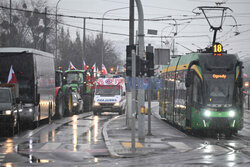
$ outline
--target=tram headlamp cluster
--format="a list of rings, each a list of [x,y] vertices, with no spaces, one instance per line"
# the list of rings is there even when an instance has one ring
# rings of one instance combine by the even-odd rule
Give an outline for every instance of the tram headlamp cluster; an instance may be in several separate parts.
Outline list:
[[[236,114],[234,110],[230,110],[228,113],[229,117],[235,117],[235,113]]]
[[[204,116],[206,117],[210,117],[211,113],[211,111],[207,110],[204,111]]]

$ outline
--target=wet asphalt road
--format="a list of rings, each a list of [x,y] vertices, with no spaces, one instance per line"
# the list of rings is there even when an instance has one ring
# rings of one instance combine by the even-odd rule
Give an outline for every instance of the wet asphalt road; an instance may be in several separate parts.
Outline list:
[[[88,166],[92,164],[98,163],[98,159],[101,157],[109,157],[109,153],[106,147],[101,134],[103,123],[114,116],[111,114],[104,114],[100,116],[92,116],[92,113],[83,113],[85,114],[76,115],[58,120],[55,121],[51,124],[45,124],[36,129],[25,131],[11,138],[9,137],[0,137],[0,162],[1,166],[11,167],[12,166],[38,166],[42,165],[51,166],[70,166],[84,165]]]
[[[162,142],[166,141],[174,143],[178,143],[178,145],[174,145],[168,149],[160,149],[153,154],[139,157],[129,158],[112,158],[109,153],[105,145],[101,132],[103,124],[117,114],[106,113],[100,116],[93,116],[92,113],[83,113],[85,114],[76,115],[57,120],[50,124],[41,125],[38,129],[24,131],[13,137],[0,137],[0,166],[12,167],[13,166],[86,166],[105,166],[109,167],[114,166],[197,166],[250,166],[250,120],[250,114],[246,114],[245,119],[245,127],[238,135],[226,139],[223,135],[219,138],[215,137],[203,137],[190,135],[182,132],[171,126],[163,120],[157,120],[161,121],[162,133],[169,134],[169,138],[162,139]],[[192,148],[185,151],[185,147]]]

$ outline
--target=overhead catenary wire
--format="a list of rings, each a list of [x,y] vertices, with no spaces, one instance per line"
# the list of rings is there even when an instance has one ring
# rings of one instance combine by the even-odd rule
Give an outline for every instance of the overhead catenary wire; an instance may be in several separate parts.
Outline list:
[[[188,35],[190,36],[186,35],[188,36],[182,35],[184,36],[176,36],[174,37],[177,38],[192,38],[192,37],[196,38],[205,37],[209,37],[206,35]],[[129,37],[129,34],[120,33],[110,32],[104,31],[103,33],[114,35],[123,36]],[[66,26],[73,27],[79,29],[83,29],[83,27],[78,26],[70,24],[59,22],[58,23]],[[86,29],[86,30],[94,32],[96,32],[100,33],[102,31],[100,30],[93,29],[87,28]],[[147,35],[144,37],[149,38],[161,38],[161,36],[149,36]],[[173,38],[174,36],[165,36],[163,37],[169,38]]]
[[[79,19],[99,20],[120,21],[124,21],[128,22],[130,20],[126,18],[108,18],[96,17],[92,17],[88,16],[88,17],[81,16],[69,15],[61,14],[57,14],[58,17],[65,17]],[[189,17],[185,18],[175,18],[175,20],[179,21],[192,20],[203,20],[206,18],[202,17]],[[44,15],[45,13],[43,12],[41,12],[29,10],[17,8],[11,8],[12,10],[17,11],[28,12],[38,14]],[[173,20],[173,18],[162,18],[158,19],[144,19],[144,21],[168,21]],[[56,16],[56,14],[52,13],[46,13],[49,16]],[[5,9],[11,9],[8,7],[4,6],[0,6],[0,8]],[[222,16],[211,16],[213,17],[208,17],[211,18],[219,18]],[[228,15],[224,17],[232,17],[232,15]],[[138,19],[135,19],[135,21],[138,21]]]

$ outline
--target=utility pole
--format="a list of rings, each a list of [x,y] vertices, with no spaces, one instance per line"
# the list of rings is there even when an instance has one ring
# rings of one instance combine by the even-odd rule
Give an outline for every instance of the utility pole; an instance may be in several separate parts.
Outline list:
[[[135,0],[137,5],[138,13],[138,31],[139,49],[139,56],[142,60],[144,56],[144,16],[142,4],[140,0]],[[138,120],[138,137],[140,141],[144,141],[145,137],[144,130],[144,116],[140,111],[140,109],[145,107],[145,95],[144,86],[140,86],[139,90],[138,88],[139,101],[139,105]],[[143,80],[144,78],[142,77],[141,79]]]
[[[12,0],[10,0],[10,5],[9,3],[10,7],[9,5],[10,9],[10,15],[9,28],[9,46],[11,46],[12,41],[11,43],[12,35],[11,31],[12,17]]]
[[[129,45],[133,45],[134,43],[134,0],[130,0],[129,15]],[[131,89],[127,89],[127,97],[126,95],[127,105],[126,120],[126,124],[128,127],[128,128],[132,129],[131,121],[132,117],[132,94]],[[132,79],[129,76],[128,81],[129,79],[129,78]]]
[[[44,38],[43,45],[43,49],[46,53],[46,43],[47,39],[46,41],[47,35],[47,8],[45,8],[44,19],[44,31],[43,38]]]
[[[130,12],[129,19],[130,17],[129,22],[129,45],[135,44],[134,43],[134,0],[130,0]]]
[[[86,60],[86,43],[85,45],[86,41],[86,18],[84,18],[83,21],[83,60],[87,61]]]

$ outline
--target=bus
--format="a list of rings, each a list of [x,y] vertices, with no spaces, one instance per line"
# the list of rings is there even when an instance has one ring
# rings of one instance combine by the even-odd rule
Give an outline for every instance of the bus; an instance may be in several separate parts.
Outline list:
[[[216,43],[212,48],[196,53],[191,53],[173,58],[167,66],[162,70],[161,77],[163,81],[163,87],[161,92],[160,90],[159,113],[162,118],[188,131],[212,131],[218,133],[223,133],[227,136],[230,136],[236,133],[243,128],[243,118],[244,114],[243,110],[242,71],[243,66],[237,55],[228,53],[220,49],[219,53],[214,51],[213,48],[222,48],[222,44]]]
[[[22,109],[19,111],[20,115],[20,119],[22,123],[28,124],[29,127],[36,127],[39,125],[39,121],[45,119],[51,120],[55,113],[55,75],[54,56],[48,53],[32,49],[22,48],[0,48],[0,83],[7,83],[10,67],[12,66],[16,77],[19,88],[19,98],[22,104]]]

